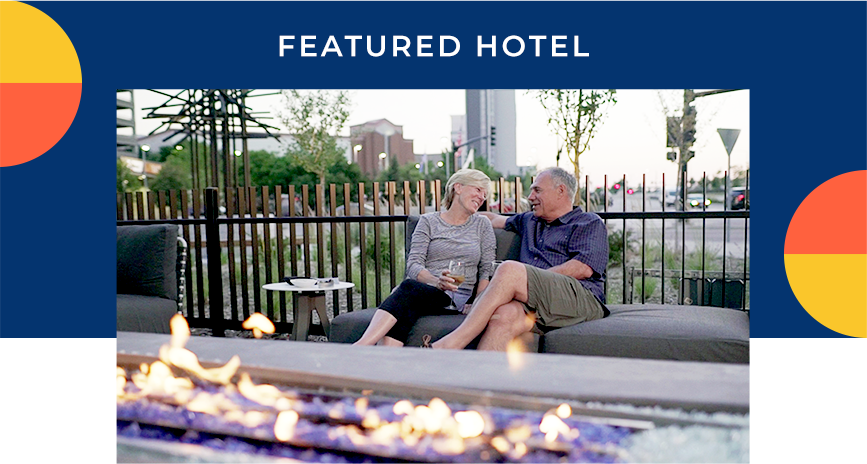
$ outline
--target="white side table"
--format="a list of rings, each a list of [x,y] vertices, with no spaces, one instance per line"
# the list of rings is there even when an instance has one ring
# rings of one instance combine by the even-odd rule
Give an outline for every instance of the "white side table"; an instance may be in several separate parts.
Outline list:
[[[347,282],[339,282],[326,287],[297,287],[284,282],[264,284],[263,289],[270,291],[293,292],[293,312],[294,320],[291,340],[307,341],[313,310],[318,313],[326,336],[330,336],[330,322],[326,313],[326,305],[325,292],[353,288],[355,283]]]

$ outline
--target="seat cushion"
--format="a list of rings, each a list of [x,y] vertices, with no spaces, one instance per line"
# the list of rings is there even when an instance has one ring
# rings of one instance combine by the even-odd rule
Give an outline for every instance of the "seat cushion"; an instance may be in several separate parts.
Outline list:
[[[178,296],[176,267],[177,263],[177,240],[178,226],[162,224],[160,225],[128,226],[117,226],[117,293],[160,297],[177,301]]]
[[[417,347],[422,345],[422,339],[425,334],[431,335],[431,341],[435,342],[457,328],[467,316],[460,314],[455,315],[427,316],[420,318],[409,332],[406,346],[412,346]],[[333,318],[329,341],[339,343],[353,343],[361,338],[377,308],[372,308],[343,314]],[[533,340],[527,350],[531,352],[537,352],[540,344],[540,336],[533,333]],[[483,334],[479,334],[465,349],[476,349]]]
[[[169,320],[178,312],[178,305],[176,301],[160,297],[124,294],[117,294],[117,331],[159,333],[170,334]]]
[[[743,312],[725,308],[694,306],[644,304],[646,305],[608,305],[611,315],[603,319],[579,324],[550,331],[543,336],[541,349],[545,352],[554,353],[673,360],[743,363],[749,363],[749,317]]]
[[[334,318],[332,322],[329,341],[339,343],[353,343],[360,339],[370,322],[377,308],[371,308],[342,314]],[[454,315],[426,316],[419,319],[409,333],[406,346],[422,346],[422,337],[426,334],[431,335],[431,340],[435,341],[449,333],[459,326],[466,316],[459,314]],[[466,348],[476,348],[480,336]]]

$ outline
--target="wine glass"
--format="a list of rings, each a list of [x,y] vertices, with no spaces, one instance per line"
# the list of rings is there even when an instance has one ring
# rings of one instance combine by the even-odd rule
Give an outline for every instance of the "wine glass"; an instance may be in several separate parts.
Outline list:
[[[449,264],[449,272],[448,276],[455,280],[455,285],[460,286],[465,280],[465,264],[461,261],[456,260],[452,260]],[[454,296],[454,292],[452,292],[451,299],[451,304],[445,309],[455,310],[459,309],[455,306]]]

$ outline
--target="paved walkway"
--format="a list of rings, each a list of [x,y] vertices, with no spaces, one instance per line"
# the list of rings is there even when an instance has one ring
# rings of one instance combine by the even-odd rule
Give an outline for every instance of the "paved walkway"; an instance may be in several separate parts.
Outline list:
[[[506,354],[471,351],[443,351],[412,348],[358,347],[340,344],[265,340],[192,337],[186,346],[203,360],[224,363],[233,355],[239,354],[243,365],[295,370],[307,373],[350,377],[362,384],[366,381],[381,381],[432,387],[459,388],[555,399],[648,405],[712,412],[720,411],[746,414],[749,410],[749,365],[670,361],[528,353],[524,355],[524,367],[514,370],[510,369]],[[117,337],[117,353],[156,356],[159,346],[169,342],[169,335],[120,332]]]

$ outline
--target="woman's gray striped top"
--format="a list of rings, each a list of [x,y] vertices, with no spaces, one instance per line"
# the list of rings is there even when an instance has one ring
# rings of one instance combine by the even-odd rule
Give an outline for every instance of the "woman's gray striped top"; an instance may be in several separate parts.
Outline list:
[[[442,219],[438,211],[421,215],[412,237],[410,252],[407,257],[406,278],[416,280],[420,271],[426,269],[435,276],[439,276],[443,270],[447,270],[451,260],[458,260],[468,263],[465,283],[460,289],[467,288],[471,290],[478,280],[489,280],[492,274],[492,264],[495,257],[496,241],[491,223],[486,217],[476,214],[472,215],[463,225],[457,226],[449,224]],[[456,305],[462,306],[456,295]]]

